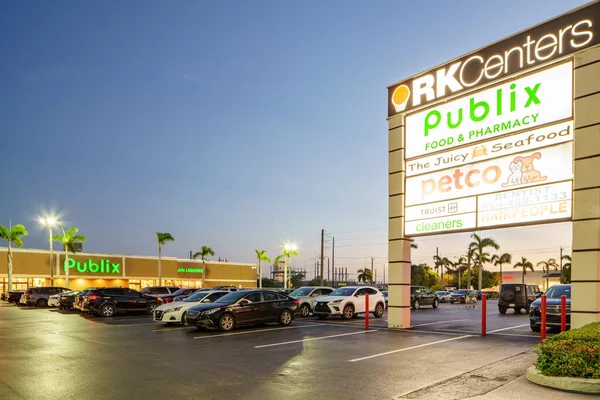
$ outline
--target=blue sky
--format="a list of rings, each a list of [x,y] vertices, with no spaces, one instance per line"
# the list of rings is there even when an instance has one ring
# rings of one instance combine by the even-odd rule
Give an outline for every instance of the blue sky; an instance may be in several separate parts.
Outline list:
[[[165,255],[182,257],[206,244],[231,261],[254,262],[253,249],[264,248],[274,255],[284,239],[300,243],[299,266],[306,264],[310,276],[322,228],[336,238],[336,265],[347,267],[351,274],[372,256],[382,265],[387,254],[387,151],[386,86],[585,3],[573,0],[540,0],[491,2],[460,0],[454,2],[440,1],[331,1],[281,2],[277,1],[85,2],[4,2],[0,4],[0,88],[1,175],[0,224],[25,223],[30,233],[25,242],[27,247],[47,248],[44,232],[35,221],[38,214],[51,209],[62,213],[65,225],[76,225],[87,238],[86,251],[126,254],[156,254],[154,231],[170,231],[177,240],[165,248]],[[566,224],[495,232],[505,250],[517,251],[539,249],[540,257],[560,245],[570,246],[570,226]],[[457,253],[467,239],[463,236],[423,239],[414,260],[429,260],[437,245],[446,254]]]

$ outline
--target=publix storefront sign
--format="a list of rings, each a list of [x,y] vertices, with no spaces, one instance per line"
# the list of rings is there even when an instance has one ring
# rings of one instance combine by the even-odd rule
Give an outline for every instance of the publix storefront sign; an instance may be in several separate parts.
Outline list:
[[[64,261],[64,270],[67,271],[66,269],[75,270],[81,273],[104,274],[121,274],[121,263],[114,263],[107,259],[102,259],[98,262],[94,262],[91,258],[84,262],[79,262],[72,258],[69,258]]]
[[[525,77],[507,82],[435,107],[406,116],[406,158],[410,159],[428,154],[482,141],[510,133],[532,128],[572,117],[573,80],[572,75],[573,66],[571,61]]]

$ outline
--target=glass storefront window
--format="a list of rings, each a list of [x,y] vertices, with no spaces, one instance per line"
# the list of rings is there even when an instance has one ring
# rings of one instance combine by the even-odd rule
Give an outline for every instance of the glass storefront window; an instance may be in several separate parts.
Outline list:
[[[141,290],[141,284],[140,280],[129,280],[129,288],[137,291]]]

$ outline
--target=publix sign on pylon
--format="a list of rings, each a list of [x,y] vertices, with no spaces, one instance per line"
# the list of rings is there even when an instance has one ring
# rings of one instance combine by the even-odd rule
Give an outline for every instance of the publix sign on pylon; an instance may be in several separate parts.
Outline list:
[[[67,268],[71,269],[75,268],[78,272],[83,273],[93,273],[116,274],[121,274],[120,263],[113,263],[108,260],[101,259],[99,263],[94,262],[91,258],[84,262],[83,263],[76,261],[72,258],[69,258],[64,261],[64,268],[66,272]]]
[[[407,116],[406,121],[406,158],[409,159],[467,144],[474,143],[510,133],[543,125],[572,117],[573,80],[572,75],[573,65],[571,61],[518,79],[506,82],[463,97]]]

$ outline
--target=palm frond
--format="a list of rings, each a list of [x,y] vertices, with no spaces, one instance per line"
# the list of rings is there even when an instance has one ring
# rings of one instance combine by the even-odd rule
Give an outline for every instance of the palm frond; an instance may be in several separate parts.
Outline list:
[[[23,247],[23,241],[19,238],[14,238],[12,241],[16,246],[20,248]]]
[[[52,240],[57,242],[64,243],[64,237],[61,235],[53,235],[52,238]]]
[[[13,237],[17,237],[26,236],[28,235],[28,233],[24,225],[20,224],[17,224],[10,229],[10,232]]]
[[[0,238],[4,239],[8,239],[9,231],[5,226],[1,225],[0,226]]]
[[[159,243],[160,244],[162,245],[169,241],[174,242],[175,240],[173,236],[169,233],[167,233],[155,232],[156,235]]]

